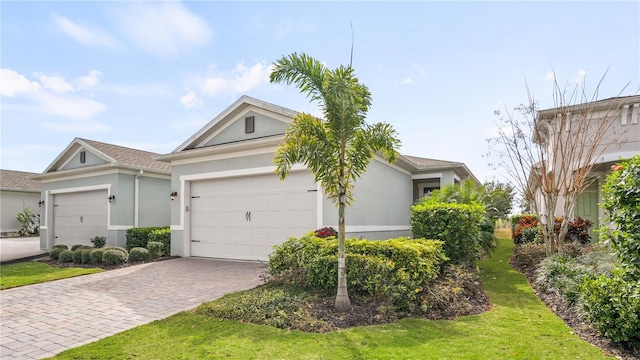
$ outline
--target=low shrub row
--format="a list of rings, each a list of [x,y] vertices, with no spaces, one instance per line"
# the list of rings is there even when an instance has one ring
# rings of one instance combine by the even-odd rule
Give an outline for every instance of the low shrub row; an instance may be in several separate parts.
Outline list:
[[[347,280],[350,293],[357,295],[364,295],[384,300],[396,309],[409,310],[416,306],[417,294],[438,276],[441,266],[447,259],[443,250],[443,242],[436,240],[399,238],[380,241],[370,241],[363,239],[346,239],[346,248]],[[324,239],[310,234],[299,239],[293,238],[276,247],[269,259],[268,272],[274,281],[307,286],[312,289],[321,291],[335,289],[337,284],[337,240],[331,237]]]
[[[49,252],[49,256],[53,259],[61,263],[89,264],[94,265],[116,265],[128,262],[147,261],[162,256],[164,244],[160,242],[148,242],[149,249],[138,247],[133,248],[128,252],[125,248],[114,246],[110,246],[99,248],[95,248],[83,245],[73,245],[70,250],[66,245],[55,245]]]

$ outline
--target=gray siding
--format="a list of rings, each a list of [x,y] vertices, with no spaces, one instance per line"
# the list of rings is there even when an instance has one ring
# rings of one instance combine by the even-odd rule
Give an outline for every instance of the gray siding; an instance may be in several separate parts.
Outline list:
[[[106,161],[98,157],[94,154],[89,151],[83,149],[74,156],[61,170],[65,170],[77,168],[84,167],[106,163]],[[80,152],[84,150],[86,155],[84,164],[80,162]]]
[[[287,124],[281,121],[251,111],[242,116],[217,135],[212,140],[205,144],[205,146],[215,145],[264,137],[273,135],[284,134]],[[254,116],[255,120],[254,133],[245,133],[245,117]]]
[[[139,200],[139,213],[138,215],[139,227],[160,226],[170,226],[171,201],[169,196],[171,191],[171,182],[168,180],[142,176],[139,179],[139,189],[140,193]]]

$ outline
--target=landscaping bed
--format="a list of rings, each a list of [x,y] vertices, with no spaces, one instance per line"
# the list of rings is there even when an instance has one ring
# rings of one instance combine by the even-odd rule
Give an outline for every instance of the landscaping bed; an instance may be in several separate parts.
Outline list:
[[[629,350],[616,343],[610,339],[599,334],[594,327],[594,326],[584,319],[576,307],[573,307],[559,295],[554,293],[545,291],[535,282],[537,266],[526,265],[518,262],[512,257],[510,263],[513,268],[517,270],[525,276],[538,297],[544,302],[546,306],[565,322],[579,337],[597,347],[624,360],[631,360],[640,359],[640,351]]]

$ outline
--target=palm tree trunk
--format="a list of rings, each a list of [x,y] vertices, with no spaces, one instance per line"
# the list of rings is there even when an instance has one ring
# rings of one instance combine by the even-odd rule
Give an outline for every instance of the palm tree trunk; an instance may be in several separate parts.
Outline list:
[[[338,212],[339,218],[338,225],[339,229],[338,242],[338,282],[337,293],[334,305],[335,309],[340,312],[346,312],[351,310],[351,305],[347,289],[346,265],[345,260],[345,202],[342,193],[339,201]]]

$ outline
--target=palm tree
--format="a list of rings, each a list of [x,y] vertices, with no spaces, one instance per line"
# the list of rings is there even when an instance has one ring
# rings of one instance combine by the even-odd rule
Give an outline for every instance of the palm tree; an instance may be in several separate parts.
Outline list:
[[[337,311],[349,311],[351,307],[347,289],[345,254],[345,207],[353,202],[353,182],[364,173],[375,153],[380,152],[389,163],[395,162],[400,142],[396,137],[397,133],[389,123],[379,123],[369,126],[364,120],[371,103],[371,94],[366,86],[359,83],[351,66],[340,66],[333,70],[327,68],[317,60],[305,54],[293,53],[276,61],[269,80],[273,83],[294,84],[314,102],[319,103],[323,116],[323,120],[306,113],[299,113],[287,128],[284,142],[280,145],[275,154],[276,173],[284,180],[293,165],[302,162],[314,175],[328,199],[338,206],[338,287],[334,306]]]

